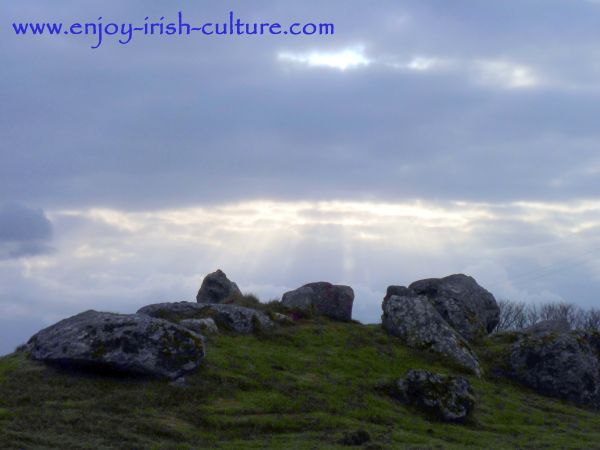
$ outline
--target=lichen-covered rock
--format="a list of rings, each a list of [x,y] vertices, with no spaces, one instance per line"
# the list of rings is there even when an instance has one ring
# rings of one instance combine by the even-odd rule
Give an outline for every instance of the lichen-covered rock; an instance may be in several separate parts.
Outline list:
[[[295,290],[287,292],[282,296],[282,303],[285,307],[313,313],[331,318],[340,321],[350,321],[352,317],[352,313],[354,294],[352,287],[341,285],[333,285],[327,282],[316,282],[307,284]]]
[[[224,272],[219,269],[215,272],[210,274],[205,277],[196,298],[198,303],[221,303],[235,296],[241,296],[242,294],[236,283],[229,280]]]
[[[64,320],[39,332],[31,338],[28,344],[30,357],[35,360],[66,366],[80,367],[84,369],[110,371],[175,379],[196,369],[204,358],[204,344],[201,336],[170,322],[141,315],[125,315],[99,312],[90,310]]]
[[[408,346],[431,351],[443,355],[461,367],[472,372],[477,375],[481,375],[481,370],[479,362],[467,343],[441,316],[426,297],[405,291],[407,295],[403,296],[393,295],[384,299],[382,307],[383,308],[382,323],[383,328],[391,334],[401,338]]]
[[[598,340],[594,334],[575,332],[572,333],[527,333],[519,334],[519,338],[511,346],[504,369],[499,368],[506,376],[534,389],[541,394],[566,400],[577,404],[600,409],[600,364],[598,360]]]
[[[571,327],[568,321],[563,319],[564,320],[544,320],[537,323],[523,330],[523,332],[528,333],[566,333],[571,331]]]
[[[241,334],[250,334],[264,331],[268,331],[274,328],[274,323],[262,312],[252,309],[235,305],[227,304],[207,304],[187,302],[176,302],[172,303],[164,303],[149,305],[140,309],[137,313],[165,319],[177,323],[186,319],[201,319],[212,318],[217,325],[219,329]]]
[[[458,274],[439,279],[434,278],[417,281],[409,285],[410,289],[420,295],[425,295],[445,320],[466,339],[470,341],[482,338],[493,331],[498,323],[500,311],[495,299],[492,294],[479,285],[473,278],[462,274]]]
[[[202,335],[211,334],[218,334],[218,328],[216,324],[212,318],[206,318],[204,319],[185,319],[179,322],[179,326],[180,325],[190,330]]]
[[[475,403],[474,393],[468,380],[462,377],[445,376],[422,370],[410,370],[404,379],[398,381],[396,387],[396,395],[399,400],[422,411],[431,418],[446,422],[464,422],[474,409]]]

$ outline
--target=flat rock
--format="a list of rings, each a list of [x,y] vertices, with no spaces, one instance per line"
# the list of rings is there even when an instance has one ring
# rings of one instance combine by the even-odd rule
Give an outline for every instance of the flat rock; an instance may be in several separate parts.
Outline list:
[[[384,299],[383,304],[382,326],[387,332],[400,338],[409,346],[414,348],[428,350],[444,356],[459,366],[479,376],[481,375],[481,368],[478,360],[463,337],[450,326],[433,306],[427,297],[405,291],[410,295],[403,296],[393,295]]]
[[[417,294],[426,296],[444,319],[468,341],[472,341],[480,339],[491,333],[498,323],[500,311],[495,299],[492,294],[479,285],[472,277],[461,274],[440,278],[434,278],[417,281],[410,284],[409,288]]]
[[[572,332],[559,334],[551,333],[520,333],[516,342],[512,344],[506,363],[507,369],[500,371],[510,378],[535,390],[539,393],[548,396],[566,400],[579,405],[600,409],[600,364],[598,360],[598,354],[600,339],[597,333]]]
[[[221,303],[235,296],[242,296],[242,294],[236,283],[229,280],[224,272],[219,269],[205,277],[196,298],[198,303]]]
[[[446,376],[422,370],[410,370],[404,379],[398,380],[396,395],[399,400],[422,411],[428,416],[434,419],[446,422],[464,422],[474,409],[475,403],[474,393],[468,380],[462,377]]]
[[[339,321],[350,321],[352,317],[352,313],[354,294],[352,287],[341,285],[336,285],[326,282],[316,282],[307,284],[295,290],[287,292],[282,296],[282,303],[286,308],[299,310],[313,313],[327,317]]]
[[[172,379],[176,379],[187,373],[194,371],[200,364],[204,356],[205,351],[202,337],[184,328],[167,321],[141,315],[127,315],[99,312],[90,310],[61,321],[39,332],[30,339],[28,344],[31,359],[59,365],[78,367],[86,369],[135,374]]]
[[[177,323],[187,319],[205,319],[210,318],[216,323],[219,329],[241,334],[250,334],[273,329],[275,325],[264,313],[253,309],[229,304],[207,304],[188,302],[176,302],[172,303],[162,303],[145,306],[136,313],[164,319]]]

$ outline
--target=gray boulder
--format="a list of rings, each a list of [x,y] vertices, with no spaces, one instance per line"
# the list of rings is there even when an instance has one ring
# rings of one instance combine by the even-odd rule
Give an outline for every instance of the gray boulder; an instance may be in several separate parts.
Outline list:
[[[512,344],[506,363],[506,367],[503,371],[506,376],[534,389],[541,394],[569,401],[576,404],[600,409],[600,364],[598,360],[598,340],[596,334],[574,333],[557,334],[549,333],[520,334],[516,342]]]
[[[523,330],[523,332],[528,333],[566,333],[571,331],[571,327],[567,320],[563,319],[564,320],[544,320],[537,323]]]
[[[282,305],[288,308],[309,312],[314,312],[315,314],[325,316],[338,321],[350,321],[352,317],[352,310],[354,297],[354,293],[352,287],[341,285],[333,285],[327,282],[316,282],[307,284],[295,290],[287,292],[282,296]]]
[[[187,302],[176,302],[174,303],[164,303],[149,305],[140,309],[137,313],[153,317],[162,318],[177,323],[187,319],[212,319],[217,325],[219,329],[241,334],[250,334],[258,332],[267,331],[273,329],[275,325],[264,313],[249,308],[228,304],[206,304]]]
[[[218,328],[216,324],[212,318],[206,318],[204,319],[186,319],[179,322],[179,326],[180,325],[192,331],[202,335],[211,334],[218,334]]]
[[[77,367],[86,369],[125,373],[175,379],[196,369],[200,364],[204,356],[204,345],[202,337],[184,328],[163,320],[140,315],[123,315],[90,310],[64,320],[39,332],[30,339],[28,345],[31,359],[59,365]]]
[[[479,285],[473,278],[462,274],[458,274],[439,279],[427,279],[414,282],[408,287],[419,295],[425,295],[444,319],[468,341],[480,339],[491,333],[498,323],[500,311],[495,299],[492,294]]]
[[[401,296],[394,295],[383,300],[382,326],[387,332],[400,338],[409,346],[414,348],[428,350],[444,356],[459,366],[479,376],[482,372],[477,358],[470,348],[468,344],[442,317],[425,296],[421,296],[405,291],[409,295]]]
[[[469,416],[475,407],[475,398],[474,393],[468,380],[462,377],[446,376],[422,370],[410,370],[405,377],[397,382],[395,396],[401,401],[422,411],[432,419],[448,422],[464,422]]]
[[[217,271],[206,276],[203,281],[200,289],[197,295],[196,299],[198,303],[221,303],[230,298],[236,296],[241,296],[242,294],[236,283],[229,280],[224,272],[218,269]]]

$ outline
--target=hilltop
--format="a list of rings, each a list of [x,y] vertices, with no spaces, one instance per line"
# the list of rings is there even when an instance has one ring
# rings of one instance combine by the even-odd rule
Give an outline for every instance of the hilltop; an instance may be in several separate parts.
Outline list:
[[[201,364],[181,377],[151,377],[111,370],[61,364],[47,364],[32,359],[36,342],[0,360],[0,449],[82,449],[188,449],[207,448],[228,449],[279,448],[283,449],[346,448],[353,445],[373,449],[429,449],[600,448],[600,417],[593,404],[545,397],[501,372],[516,343],[523,339],[522,333],[487,334],[466,344],[480,366],[476,372],[428,348],[418,348],[404,337],[395,336],[380,325],[366,325],[321,314],[313,303],[311,312],[286,309],[280,303],[258,304],[253,297],[241,296],[230,305],[237,312],[252,309],[280,322],[272,328],[261,326],[257,319],[250,319],[253,328],[244,331],[223,327],[222,317],[213,312],[227,309],[208,304],[219,330],[204,328]],[[394,396],[398,381],[415,369],[464,379],[470,384],[476,406],[461,422],[444,422]],[[395,302],[410,304],[410,292],[393,286],[383,305]],[[572,334],[543,330],[540,339],[552,343]],[[145,311],[165,315],[166,307],[153,305]],[[339,306],[347,305],[347,297],[337,298]],[[98,359],[106,358],[105,351],[94,354]],[[191,320],[172,316],[169,321]],[[298,295],[286,298],[298,302]]]
[[[446,449],[517,448],[600,448],[600,415],[553,399],[546,398],[510,382],[467,375],[475,390],[477,403],[471,422],[465,425],[432,422],[381,392],[378,388],[404,375],[408,369],[421,368],[448,374],[448,368],[427,353],[408,349],[397,338],[387,335],[377,325],[343,324],[317,318],[283,330],[270,337],[219,335],[208,338],[209,349],[204,363],[196,373],[187,377],[188,387],[175,387],[164,381],[117,379],[81,374],[72,374],[29,361],[20,353],[0,359],[0,448],[48,449],[115,448],[189,449],[204,448],[238,449],[243,448],[348,448],[337,443],[348,433],[364,430],[371,436],[370,448],[442,448]],[[485,344],[481,350],[488,351],[493,344]]]

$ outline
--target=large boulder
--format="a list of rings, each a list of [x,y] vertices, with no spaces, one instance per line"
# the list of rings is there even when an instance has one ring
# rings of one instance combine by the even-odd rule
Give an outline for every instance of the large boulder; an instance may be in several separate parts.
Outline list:
[[[479,376],[481,375],[481,368],[478,360],[463,337],[454,330],[442,317],[425,296],[417,295],[407,290],[404,295],[393,295],[384,299],[383,304],[382,326],[387,332],[400,338],[410,347],[431,351],[444,356],[459,366]]]
[[[236,283],[229,280],[224,272],[218,269],[217,271],[206,276],[203,281],[200,289],[197,295],[196,299],[198,303],[221,303],[235,296],[241,296],[242,294]]]
[[[30,339],[28,346],[32,359],[64,366],[175,379],[196,369],[204,358],[204,344],[201,336],[170,322],[141,315],[127,315],[99,312],[90,310],[64,320],[39,332]]]
[[[419,295],[425,295],[445,320],[466,339],[470,341],[482,338],[493,331],[498,323],[500,311],[495,299],[492,294],[479,285],[473,278],[462,274],[458,274],[439,279],[435,278],[417,281],[410,284],[409,288]]]
[[[241,334],[250,334],[270,330],[274,328],[274,323],[262,312],[252,309],[235,305],[225,304],[206,304],[187,302],[176,302],[172,303],[164,303],[149,305],[140,309],[136,313],[164,319],[177,323],[187,319],[205,319],[210,318],[214,320],[220,330],[228,331]]]
[[[401,401],[422,411],[430,418],[446,422],[464,422],[469,416],[475,407],[475,398],[474,393],[468,380],[462,377],[446,376],[422,370],[410,370],[405,377],[397,382],[394,394]]]
[[[519,333],[516,341],[512,344],[505,363],[505,367],[500,369],[506,376],[534,389],[541,394],[566,400],[576,404],[600,409],[600,364],[598,360],[599,341],[596,334],[575,333]]]
[[[336,285],[326,282],[316,282],[307,284],[295,290],[287,292],[282,296],[282,303],[285,307],[313,313],[325,316],[338,321],[350,321],[352,316],[352,310],[354,298],[354,293],[352,287],[341,285]]]

